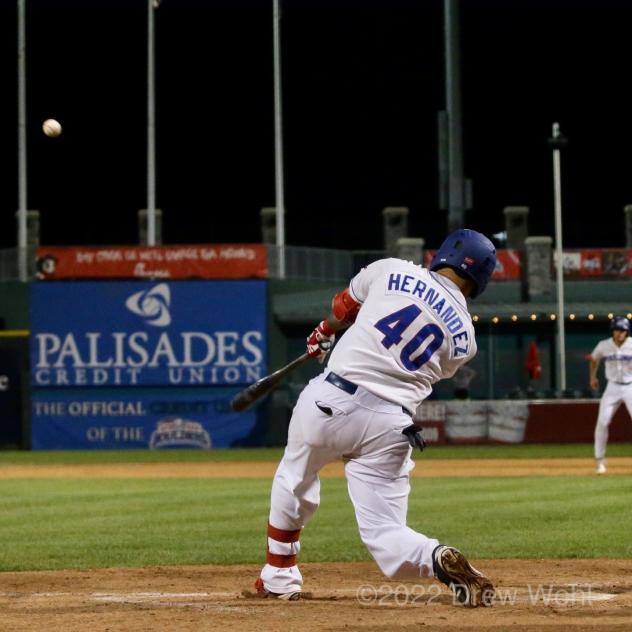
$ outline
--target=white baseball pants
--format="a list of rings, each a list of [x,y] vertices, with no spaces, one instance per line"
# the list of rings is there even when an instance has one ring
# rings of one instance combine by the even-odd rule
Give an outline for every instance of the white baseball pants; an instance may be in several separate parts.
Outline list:
[[[301,550],[297,535],[318,508],[320,497],[319,469],[329,463],[343,458],[349,494],[355,510],[360,536],[382,571],[389,577],[427,577],[433,575],[432,552],[439,542],[406,527],[410,471],[415,467],[410,458],[411,446],[401,431],[413,422],[400,406],[381,399],[360,387],[351,395],[325,380],[327,370],[308,384],[299,397],[290,422],[287,447],[275,475],[272,487],[268,534],[268,557],[261,574],[266,589],[278,593],[301,591],[302,577],[296,562],[296,554]]]
[[[596,460],[605,458],[606,449],[609,431],[609,426],[620,404],[624,403],[631,417],[632,417],[632,384],[618,384],[612,381],[609,381],[600,401],[597,423],[595,428],[594,443],[594,452]]]

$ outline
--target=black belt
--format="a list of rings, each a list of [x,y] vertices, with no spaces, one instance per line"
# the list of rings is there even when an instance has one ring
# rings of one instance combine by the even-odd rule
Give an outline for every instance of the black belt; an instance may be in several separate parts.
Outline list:
[[[616,384],[621,385],[628,385],[632,384],[632,382],[622,382],[612,381]]]
[[[358,386],[333,372],[330,371],[326,377],[326,381],[332,384],[351,395],[355,394],[357,390]]]
[[[328,382],[351,395],[355,394],[359,386],[352,382],[338,375],[332,371],[330,371],[324,380]],[[402,406],[402,411],[406,414],[412,418],[413,416],[409,410]]]

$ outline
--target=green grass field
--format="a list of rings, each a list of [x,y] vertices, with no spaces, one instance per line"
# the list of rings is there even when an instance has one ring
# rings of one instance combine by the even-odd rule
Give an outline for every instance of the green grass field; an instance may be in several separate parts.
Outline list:
[[[22,570],[196,564],[261,563],[264,555],[270,480],[208,479],[60,480],[0,479],[0,570]],[[632,543],[629,526],[632,522],[632,476],[478,478],[474,474],[467,478],[426,478],[413,480],[408,523],[418,530],[460,547],[474,558],[517,557],[632,557]],[[302,561],[346,561],[370,559],[360,541],[344,479],[323,479],[321,507],[302,535]],[[212,460],[278,460],[281,450],[191,452],[0,453],[0,469],[3,464],[158,462]],[[590,457],[590,446],[519,446],[510,448],[489,446],[484,448],[431,448],[422,458],[481,457]],[[631,445],[611,445],[610,456],[632,456]]]

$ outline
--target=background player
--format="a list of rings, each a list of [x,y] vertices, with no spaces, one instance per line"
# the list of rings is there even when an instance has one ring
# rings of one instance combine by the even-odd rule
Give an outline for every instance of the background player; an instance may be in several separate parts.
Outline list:
[[[469,387],[471,382],[477,375],[476,371],[467,365],[461,365],[452,378],[452,380],[454,387],[454,391],[453,395],[455,399],[469,399],[470,395]]]
[[[609,426],[616,411],[623,401],[632,418],[632,341],[629,337],[630,327],[630,321],[624,317],[615,317],[610,321],[611,337],[600,341],[589,356],[589,373],[590,387],[594,390],[599,390],[599,381],[597,377],[597,371],[602,358],[605,364],[605,375],[608,382],[600,401],[598,416],[595,429],[594,446],[594,453],[596,461],[596,472],[603,475],[607,470],[605,461],[606,447],[608,439]]]
[[[297,563],[300,531],[320,505],[318,470],[331,461],[344,459],[349,494],[353,504],[361,538],[384,573],[390,577],[421,577],[434,576],[451,587],[459,602],[472,606],[492,604],[493,586],[485,576],[470,565],[462,553],[406,526],[412,444],[424,448],[420,430],[413,424],[412,415],[438,380],[451,377],[462,364],[476,355],[474,331],[465,298],[482,294],[494,269],[496,258],[494,245],[482,234],[469,230],[457,230],[443,242],[428,270],[406,261],[390,258],[372,263],[355,276],[347,289],[337,294],[332,301],[332,314],[318,325],[307,340],[308,353],[322,361],[334,342],[335,331],[351,326],[332,352],[327,370],[309,382],[300,395],[289,426],[287,446],[272,485],[266,563],[255,585],[260,596],[293,600],[299,597],[303,582]]]

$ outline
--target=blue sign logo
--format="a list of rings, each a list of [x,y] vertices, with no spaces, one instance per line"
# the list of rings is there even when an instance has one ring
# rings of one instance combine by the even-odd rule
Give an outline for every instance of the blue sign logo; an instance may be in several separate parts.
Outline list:
[[[202,424],[196,421],[186,420],[179,418],[173,419],[165,419],[158,421],[156,428],[152,433],[149,440],[149,445],[150,449],[184,447],[192,447],[202,449],[209,449],[212,447],[209,433],[205,430]]]
[[[126,307],[132,312],[142,317],[148,325],[165,327],[171,324],[171,318],[169,310],[171,299],[171,295],[169,287],[166,283],[162,283],[147,290],[142,290],[131,295],[125,302]]]

